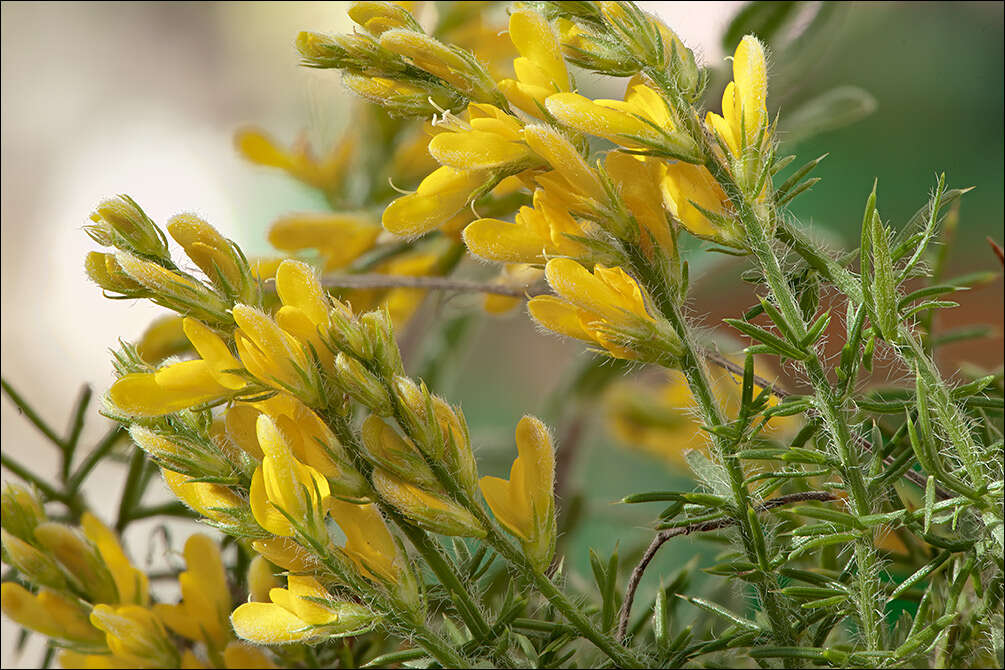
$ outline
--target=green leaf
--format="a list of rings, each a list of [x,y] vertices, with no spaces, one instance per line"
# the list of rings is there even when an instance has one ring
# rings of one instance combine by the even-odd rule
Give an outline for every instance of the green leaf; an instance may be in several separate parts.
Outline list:
[[[775,335],[757,326],[741,320],[728,318],[723,321],[754,340],[762,343],[778,355],[787,357],[796,360],[805,360],[810,356],[805,352],[801,351]]]
[[[788,147],[814,136],[850,125],[872,114],[877,106],[876,99],[865,90],[854,86],[840,86],[824,92],[802,104],[793,110],[789,110],[783,118],[778,131],[779,136]]]
[[[677,597],[705,611],[722,618],[736,625],[751,631],[756,631],[760,632],[762,629],[758,624],[734,613],[719,604],[711,602],[701,598],[686,596],[676,593]]]
[[[722,46],[727,53],[732,54],[743,37],[748,34],[754,34],[766,44],[771,45],[776,37],[789,20],[796,12],[800,3],[794,2],[750,2],[741,9],[726,28],[722,38]]]

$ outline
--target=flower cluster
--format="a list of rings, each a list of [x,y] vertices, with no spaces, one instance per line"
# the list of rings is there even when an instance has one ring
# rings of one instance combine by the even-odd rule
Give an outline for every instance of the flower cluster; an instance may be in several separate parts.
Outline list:
[[[4,581],[2,588],[2,611],[16,623],[52,639],[64,648],[59,657],[63,667],[212,667],[217,668],[276,667],[267,651],[236,639],[227,621],[233,603],[218,545],[201,533],[188,538],[183,552],[188,569],[177,575],[182,597],[180,604],[151,603],[147,576],[129,561],[114,532],[89,513],[83,515],[80,528],[49,520],[34,491],[8,484],[2,494],[3,521],[2,542],[5,560],[20,573],[24,582]]]

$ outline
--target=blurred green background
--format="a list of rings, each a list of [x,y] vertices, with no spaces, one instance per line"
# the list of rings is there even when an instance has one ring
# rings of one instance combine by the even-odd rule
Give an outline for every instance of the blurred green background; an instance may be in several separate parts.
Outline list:
[[[335,140],[346,121],[346,95],[335,73],[300,69],[292,43],[297,30],[347,31],[346,3],[2,4],[2,46],[2,358],[3,374],[56,426],[66,417],[80,381],[103,391],[112,379],[105,351],[118,337],[135,338],[157,310],[106,301],[84,278],[81,259],[90,246],[80,229],[94,204],[120,191],[133,195],[158,222],[179,211],[196,210],[253,254],[267,251],[264,231],[279,214],[324,208],[321,198],[279,175],[242,164],[231,147],[232,131],[245,122],[260,125],[286,143],[302,130],[321,145]],[[837,246],[855,246],[864,200],[878,177],[880,213],[896,228],[924,203],[941,170],[953,187],[976,186],[963,200],[959,238],[949,260],[962,273],[999,267],[983,237],[1003,238],[1003,3],[853,3],[841,6],[841,18],[821,40],[797,92],[785,101],[782,112],[835,85],[854,85],[871,92],[879,105],[870,118],[790,147],[804,160],[830,152],[815,174],[824,180],[794,203],[792,215]],[[503,474],[514,455],[513,430],[522,413],[538,413],[561,432],[563,421],[545,406],[572,368],[589,356],[579,344],[539,333],[521,311],[504,318],[479,317],[446,382],[436,390],[464,406],[485,474]],[[568,541],[572,584],[588,578],[588,547],[608,554],[620,538],[622,557],[634,556],[649,540],[658,505],[630,507],[613,503],[630,492],[687,486],[687,473],[615,444],[605,430],[603,411],[588,411],[568,493],[583,492],[582,523]],[[642,2],[644,8],[661,16],[709,64],[723,63],[719,35],[743,3]],[[948,350],[941,364],[952,373],[963,359],[999,366],[1002,348],[1002,284],[1000,280],[968,293],[942,326],[989,323],[998,331],[996,338]],[[735,289],[739,266],[699,252],[691,259],[697,278],[691,316],[710,328],[750,303],[749,291]],[[3,401],[3,448],[44,473],[55,465],[7,399]],[[661,575],[669,575],[698,550],[707,556],[718,549],[695,538],[666,545],[647,575],[638,601],[641,606]],[[113,468],[89,495],[99,509],[115,497],[122,474]],[[450,318],[479,305],[473,297],[455,297],[433,307],[438,318]],[[8,627],[4,625],[3,666],[10,665]]]

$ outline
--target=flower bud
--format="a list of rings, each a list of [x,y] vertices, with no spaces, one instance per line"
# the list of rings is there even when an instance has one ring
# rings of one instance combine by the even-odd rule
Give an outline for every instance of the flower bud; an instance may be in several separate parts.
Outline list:
[[[371,34],[378,36],[390,29],[401,28],[417,32],[423,32],[416,20],[406,9],[392,2],[368,2],[354,2],[348,11],[349,17]]]
[[[242,363],[258,379],[269,386],[289,392],[309,406],[317,406],[322,402],[317,369],[306,355],[300,343],[296,338],[282,330],[271,318],[258,309],[241,304],[234,307],[232,313],[238,328],[235,332],[235,339]]]
[[[383,416],[390,416],[393,412],[393,406],[386,390],[380,380],[367,370],[365,366],[356,359],[340,351],[335,360],[336,374],[335,381],[342,390],[376,414]]]
[[[194,477],[210,477],[224,478],[234,475],[234,467],[226,457],[213,443],[208,441],[200,443],[174,435],[168,437],[157,433],[137,423],[130,427],[129,432],[134,442],[159,464],[172,470]]]
[[[374,486],[382,497],[402,513],[414,521],[420,526],[435,533],[452,536],[485,537],[485,530],[474,516],[462,507],[443,496],[433,494],[380,469],[375,469],[373,476]]]
[[[146,608],[133,605],[113,607],[104,604],[95,606],[90,615],[90,620],[93,626],[105,632],[107,645],[116,656],[129,663],[144,667],[176,667],[179,661],[176,645],[169,639],[165,629],[155,614]]]
[[[656,26],[656,22],[639,9],[632,3],[605,1],[599,4],[606,24],[619,38],[628,51],[641,63],[649,67],[663,69],[667,63],[660,33]]]
[[[91,251],[85,256],[85,270],[89,278],[105,291],[119,294],[134,298],[142,298],[151,296],[150,292],[141,284],[126,274],[118,263],[114,254]]]
[[[4,530],[21,539],[30,542],[34,537],[33,533],[36,526],[48,520],[43,507],[33,490],[22,485],[7,482],[0,496],[0,521]]]
[[[421,117],[426,118],[445,109],[456,109],[462,106],[463,98],[445,87],[436,84],[415,81],[409,82],[384,77],[358,75],[348,71],[343,73],[343,82],[346,87],[361,97],[384,108],[392,117],[407,118]]]
[[[144,332],[136,348],[141,359],[151,365],[157,365],[169,357],[183,353],[191,349],[191,345],[183,329],[183,319],[175,315],[168,315],[158,318],[151,322]]]
[[[87,594],[88,600],[95,603],[119,603],[117,588],[112,575],[95,549],[74,528],[54,522],[47,522],[38,525],[33,533],[39,544],[44,548],[58,561],[72,581],[75,589]]]
[[[193,316],[202,320],[223,324],[228,324],[233,321],[226,311],[231,307],[214,292],[200,282],[167,269],[156,263],[139,258],[123,251],[118,251],[115,257],[117,263],[129,278],[140,284],[152,294],[151,299],[180,313]]]
[[[375,415],[371,415],[364,421],[361,431],[361,437],[366,450],[366,457],[380,467],[407,481],[429,488],[439,488],[437,479],[415,446],[400,436],[392,427]]]
[[[89,623],[87,608],[76,599],[43,588],[36,596],[15,582],[4,582],[0,588],[0,605],[4,614],[16,623],[25,628],[55,639],[70,642],[85,649],[100,651],[105,649],[104,636]]]
[[[164,235],[130,196],[121,195],[114,199],[108,200],[100,204],[90,216],[95,225],[85,226],[85,230],[95,241],[106,246],[113,246],[139,255],[161,260],[170,260]]]
[[[372,351],[372,359],[385,378],[391,378],[397,375],[404,374],[404,366],[399,348],[394,335],[394,329],[386,309],[379,309],[360,316],[359,323],[365,338],[370,344]]]
[[[498,100],[494,81],[473,55],[455,47],[450,47],[423,33],[400,29],[393,29],[382,33],[380,37],[380,45],[386,49],[411,60],[414,65],[446,82],[475,101],[492,103]]]
[[[66,588],[66,580],[58,565],[47,555],[23,540],[5,530],[0,530],[0,541],[6,556],[12,566],[22,573],[33,583],[42,586],[47,586],[57,590],[62,590]]]
[[[182,214],[174,217],[167,224],[168,232],[183,248],[188,256],[206,275],[217,288],[233,300],[249,304],[257,304],[260,298],[258,283],[252,278],[248,262],[233,242],[223,237],[218,231],[203,220],[193,214]]]

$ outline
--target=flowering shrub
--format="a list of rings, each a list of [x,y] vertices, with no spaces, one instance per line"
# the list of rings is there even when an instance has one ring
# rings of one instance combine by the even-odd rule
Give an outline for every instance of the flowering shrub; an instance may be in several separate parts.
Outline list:
[[[777,118],[769,112],[765,41],[772,40],[771,5],[746,9],[730,29],[739,34],[724,90],[705,111],[711,76],[671,29],[628,2],[525,2],[508,8],[508,31],[475,3],[443,4],[435,21],[421,21],[401,4],[356,1],[348,12],[359,28],[347,35],[301,34],[296,42],[306,66],[340,70],[346,86],[364,99],[355,129],[321,159],[303,143],[287,150],[254,128],[239,132],[236,147],[250,162],[281,169],[326,196],[332,212],[282,217],[268,234],[281,257],[252,259],[195,214],[180,214],[160,227],[127,195],[100,204],[85,231],[104,249],[87,254],[86,272],[110,299],[150,300],[174,313],[114,353],[116,380],[103,397],[102,412],[122,426],[75,462],[86,395],[68,438],[60,438],[5,384],[11,396],[63,451],[63,478],[49,483],[7,458],[3,464],[32,486],[9,483],[3,494],[3,610],[13,621],[47,637],[65,667],[571,666],[991,666],[1002,664],[1002,374],[945,377],[934,362],[931,312],[953,306],[946,297],[987,277],[942,278],[927,258],[961,194],[939,178],[928,204],[898,230],[879,216],[877,190],[866,198],[860,250],[852,255],[822,249],[786,215],[785,205],[812,185],[816,159],[780,177],[795,158],[778,154]],[[491,314],[525,307],[541,329],[584,342],[594,354],[574,391],[595,395],[611,384],[607,407],[616,435],[693,470],[691,490],[625,491],[624,504],[663,503],[654,515],[655,537],[636,565],[593,554],[594,589],[567,584],[559,537],[556,442],[548,426],[528,413],[514,428],[516,454],[507,478],[481,476],[460,399],[437,396],[434,375],[411,373],[397,339],[431,291],[482,291]],[[157,602],[113,531],[86,510],[80,484],[128,433],[130,468],[115,531],[140,518],[169,515],[197,518],[209,529],[185,542],[180,603]],[[690,285],[685,235],[713,250],[744,257],[758,303],[726,323],[747,346],[738,358],[723,357],[685,314]],[[688,566],[664,580],[651,604],[634,602],[640,579],[660,546],[683,534],[725,540],[715,564],[700,566],[727,588],[691,589]],[[896,356],[910,385],[865,391],[875,351]],[[591,99],[577,91],[581,71],[627,79],[623,100]],[[629,365],[669,372],[663,389],[645,392],[623,380]],[[470,254],[499,268],[496,280],[483,282],[452,276]],[[158,472],[180,503],[143,508],[139,497]],[[783,365],[803,382],[795,392],[768,378]],[[867,94],[844,88],[843,110],[869,108]],[[826,12],[818,7],[801,40],[826,27]],[[823,355],[826,334],[843,342],[836,360]],[[780,41],[776,58],[798,57]],[[169,235],[187,258],[171,257]],[[818,104],[815,123],[834,111]]]

